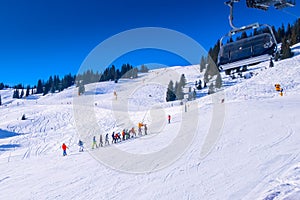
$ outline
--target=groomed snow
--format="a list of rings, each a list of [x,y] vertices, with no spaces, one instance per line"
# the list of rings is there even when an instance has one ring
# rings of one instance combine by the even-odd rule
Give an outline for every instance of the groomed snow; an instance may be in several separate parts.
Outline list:
[[[207,157],[201,157],[202,149],[211,124],[214,106],[211,96],[205,96],[205,90],[198,92],[198,121],[190,121],[197,128],[195,136],[185,152],[173,163],[160,170],[150,173],[128,173],[113,169],[93,157],[93,152],[102,151],[102,148],[91,150],[91,139],[85,141],[85,152],[79,153],[77,143],[79,138],[74,117],[73,100],[74,86],[62,92],[20,100],[11,99],[13,91],[9,89],[0,91],[3,104],[0,109],[0,199],[141,199],[262,199],[267,200],[278,199],[293,200],[300,199],[300,157],[299,153],[300,129],[300,44],[293,48],[296,54],[293,58],[276,62],[274,68],[268,68],[268,62],[253,66],[249,71],[256,75],[249,79],[238,78],[233,80],[223,75],[225,90],[225,120],[219,137]],[[159,75],[175,70],[179,75],[184,73],[190,86],[201,77],[195,72],[196,66],[188,66],[154,70],[135,80],[122,80],[117,84],[110,82],[87,85],[85,95],[94,95],[94,103],[93,107],[98,124],[103,130],[102,134],[127,128],[126,121],[130,119],[135,125],[143,119],[149,126],[150,135],[113,145],[124,151],[139,154],[154,153],[171,144],[182,124],[183,117],[193,111],[183,112],[184,108],[179,102],[165,103],[165,91],[169,80],[160,80]],[[116,120],[112,110],[115,100],[114,91],[118,92],[118,101],[122,101],[122,92],[133,86],[133,89],[127,103],[129,119]],[[157,106],[164,111],[163,115],[172,114],[172,123],[168,124],[151,116],[151,109],[155,110]],[[275,83],[280,83],[285,92],[281,98],[274,88]],[[60,145],[64,142],[68,145],[68,156],[63,157]],[[100,133],[87,127],[87,135],[96,135],[98,142]],[[105,150],[113,160],[114,155],[110,153],[110,147],[104,147]],[[28,118],[21,120],[23,114]],[[180,80],[177,76],[174,81]]]

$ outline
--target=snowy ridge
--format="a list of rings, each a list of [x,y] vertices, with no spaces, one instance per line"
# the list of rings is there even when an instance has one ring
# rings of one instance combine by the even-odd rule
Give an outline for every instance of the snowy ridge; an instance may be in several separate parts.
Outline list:
[[[205,96],[206,90],[198,91],[197,96],[199,119],[196,123],[197,133],[185,152],[172,164],[152,173],[138,174],[120,172],[95,159],[87,152],[106,151],[113,158],[110,152],[111,146],[92,150],[92,138],[84,139],[85,152],[79,153],[77,143],[79,138],[74,117],[74,104],[73,97],[77,90],[73,86],[61,92],[44,96],[34,96],[28,99],[15,100],[11,99],[13,91],[8,89],[0,91],[4,105],[0,107],[0,199],[148,199],[232,199],[293,200],[300,199],[300,156],[299,152],[300,108],[300,45],[295,45],[293,51],[297,54],[293,58],[276,62],[274,68],[268,68],[268,62],[253,66],[249,71],[256,75],[249,79],[238,78],[232,79],[223,75],[226,108],[225,121],[221,134],[209,155],[202,159],[200,154],[211,124],[213,112],[212,96]],[[102,134],[109,133],[131,127],[126,120],[132,121],[134,126],[142,120],[149,125],[149,135],[115,144],[117,148],[132,153],[145,154],[159,151],[172,143],[182,125],[183,116],[192,111],[184,112],[179,102],[165,103],[166,88],[170,79],[177,81],[183,72],[186,76],[189,85],[193,87],[194,81],[201,79],[196,66],[178,67],[153,70],[135,80],[121,80],[117,85],[113,82],[97,83],[86,86],[87,95],[93,95],[92,107]],[[114,91],[118,94],[117,98],[128,108],[128,118],[117,121],[112,110],[116,109]],[[167,113],[172,115],[172,123],[153,117],[153,112],[159,111],[163,109],[164,113],[160,113],[164,118]],[[98,142],[100,133],[91,127],[86,126],[87,135],[95,135]],[[64,141],[68,145],[67,156],[62,158],[61,145]],[[282,98],[273,88],[279,82],[284,90]],[[27,120],[21,120],[22,114],[26,114]],[[124,91],[130,91],[129,96]]]

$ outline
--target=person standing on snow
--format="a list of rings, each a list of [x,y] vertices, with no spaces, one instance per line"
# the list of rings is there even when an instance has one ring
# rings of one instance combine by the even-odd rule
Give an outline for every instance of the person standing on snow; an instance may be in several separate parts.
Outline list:
[[[100,134],[100,136],[99,147],[103,147],[103,141],[102,134]]]
[[[64,142],[62,145],[63,152],[63,156],[66,156],[67,155],[66,150],[68,148]]]
[[[109,145],[109,137],[108,132],[105,137],[105,145]]]
[[[112,135],[112,144],[117,142],[114,141],[116,141],[115,138],[115,132],[113,132]]]
[[[146,124],[144,124],[144,130],[146,136],[147,134],[147,129],[148,129]]]
[[[79,152],[83,152],[83,143],[80,139],[78,143],[79,147]]]
[[[168,115],[168,123],[170,124],[171,117],[172,116]]]
[[[145,125],[141,122],[139,122],[138,125],[138,135],[140,135],[141,137],[142,133],[142,127]]]
[[[96,138],[97,137],[93,136],[92,149],[94,149],[95,145],[97,149],[98,148],[96,140]]]

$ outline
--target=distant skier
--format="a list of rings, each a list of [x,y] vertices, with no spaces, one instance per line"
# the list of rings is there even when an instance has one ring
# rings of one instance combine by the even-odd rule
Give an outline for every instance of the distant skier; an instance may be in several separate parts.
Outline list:
[[[143,123],[139,122],[138,125],[138,135],[142,135],[142,127],[144,126]]]
[[[136,133],[134,128],[133,126],[129,132],[129,135],[131,132],[131,137],[134,138],[132,137],[136,137]]]
[[[96,143],[96,138],[97,137],[93,136],[92,147],[93,150],[95,146],[97,148],[98,148],[97,141]]]
[[[78,143],[79,147],[79,152],[83,152],[83,143],[80,139]]]
[[[148,129],[146,124],[144,124],[144,130],[146,136],[147,134],[147,129]]]
[[[168,123],[170,124],[171,119],[171,115],[168,115]]]
[[[62,144],[63,156],[66,156],[67,155],[66,150],[68,148],[65,143]]]
[[[125,130],[124,128],[121,134],[122,134],[122,139],[124,142],[125,138]]]
[[[103,147],[103,138],[101,133],[100,136],[99,147]]]
[[[105,137],[105,145],[109,145],[109,137],[108,132]]]
[[[283,96],[283,89],[281,89],[279,94],[281,95],[279,96]]]
[[[115,143],[116,143],[115,132],[113,132],[112,135],[112,144]]]

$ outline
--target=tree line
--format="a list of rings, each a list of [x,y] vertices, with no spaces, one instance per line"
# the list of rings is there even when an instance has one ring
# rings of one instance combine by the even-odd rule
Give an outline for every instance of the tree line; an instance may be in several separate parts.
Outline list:
[[[168,85],[166,96],[166,100],[167,102],[171,101],[180,100],[184,99],[184,87],[185,87],[187,82],[184,74],[182,74],[180,78],[180,80],[175,82],[175,86],[173,80],[170,80],[169,84]]]
[[[144,73],[148,72],[148,68],[144,65],[142,65],[140,71],[136,68],[129,64],[123,64],[119,70],[113,65],[107,68],[101,73],[97,71],[95,72],[92,70],[87,70],[81,74],[78,74],[77,76],[69,74],[61,78],[58,75],[50,76],[46,81],[41,79],[38,80],[37,84],[32,87],[28,84],[26,87],[22,84],[18,84],[14,86],[13,98],[17,98],[18,99],[26,97],[33,94],[41,94],[45,95],[51,93],[60,92],[69,87],[75,85],[80,88],[80,93],[84,93],[85,89],[84,90],[84,85],[97,82],[102,82],[111,80],[117,83],[120,78],[137,78],[139,71]],[[11,87],[8,85],[4,85],[4,83],[0,83],[0,90]]]

